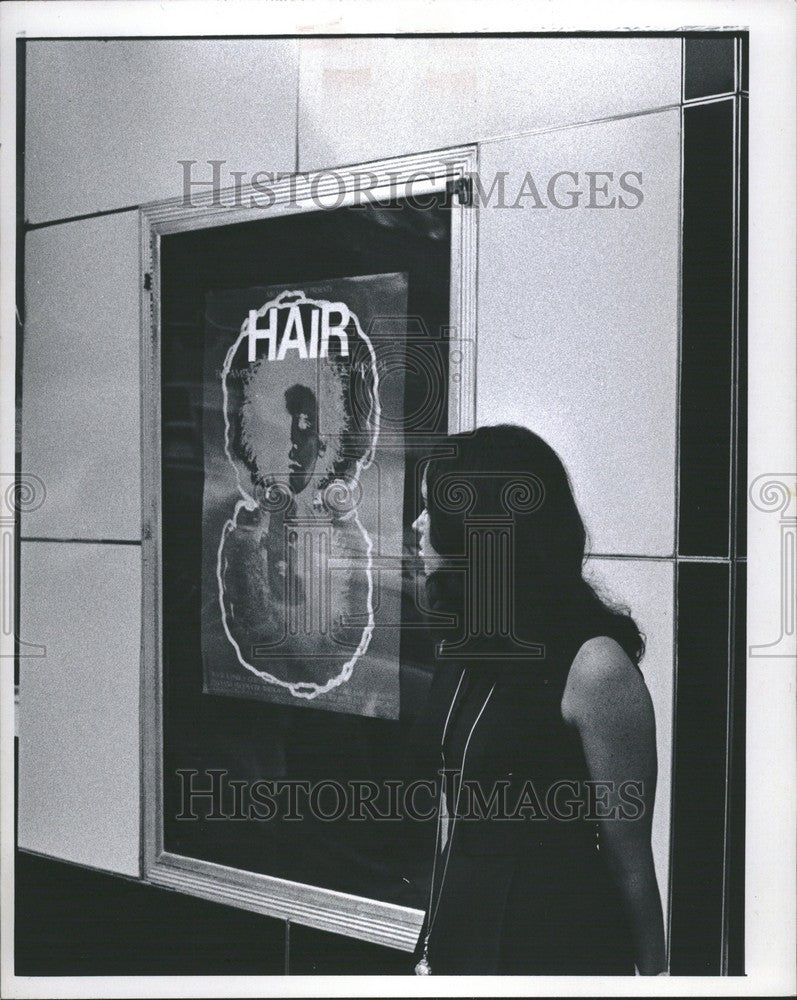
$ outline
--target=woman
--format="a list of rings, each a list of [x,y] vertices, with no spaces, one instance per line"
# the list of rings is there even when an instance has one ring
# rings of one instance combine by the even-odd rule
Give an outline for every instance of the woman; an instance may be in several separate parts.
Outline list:
[[[504,425],[451,436],[426,466],[422,490],[425,508],[416,522],[430,605],[441,634],[429,700],[415,726],[413,742],[428,768],[444,772],[427,914],[416,956],[418,974],[634,974],[662,974],[666,964],[662,914],[651,849],[651,826],[656,780],[655,726],[651,701],[638,666],[645,644],[633,620],[601,599],[583,576],[585,533],[562,462],[546,443],[526,428]]]

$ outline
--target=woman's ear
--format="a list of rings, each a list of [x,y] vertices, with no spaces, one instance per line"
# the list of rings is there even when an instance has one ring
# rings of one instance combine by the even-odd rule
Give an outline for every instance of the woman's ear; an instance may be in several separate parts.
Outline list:
[[[324,437],[319,436],[317,440],[318,440],[318,455],[319,457],[324,455],[327,449],[327,443]]]

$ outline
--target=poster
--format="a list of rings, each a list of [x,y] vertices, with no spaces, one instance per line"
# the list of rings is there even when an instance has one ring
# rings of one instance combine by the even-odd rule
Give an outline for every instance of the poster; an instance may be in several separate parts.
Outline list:
[[[404,386],[401,365],[389,364],[390,378],[380,378],[382,355],[395,357],[397,326],[404,327],[407,307],[407,274],[396,273],[350,277],[311,283],[209,292],[206,300],[203,419],[204,480],[202,530],[202,604],[201,627],[204,691],[210,693],[387,718],[399,717],[399,655],[404,479],[403,451],[391,432],[389,448],[380,439],[383,415],[402,411]],[[392,573],[376,564],[399,556]]]

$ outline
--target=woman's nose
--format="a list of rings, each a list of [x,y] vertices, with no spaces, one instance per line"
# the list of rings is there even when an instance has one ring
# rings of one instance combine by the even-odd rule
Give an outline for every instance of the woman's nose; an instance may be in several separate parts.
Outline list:
[[[421,512],[421,513],[412,524],[412,528],[415,532],[420,533],[423,527],[424,518],[426,514],[425,510]]]

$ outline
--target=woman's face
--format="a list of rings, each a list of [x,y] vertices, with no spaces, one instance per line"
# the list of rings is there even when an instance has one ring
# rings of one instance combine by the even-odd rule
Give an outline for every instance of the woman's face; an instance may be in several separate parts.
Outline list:
[[[419,555],[423,563],[424,573],[428,576],[443,567],[445,559],[435,550],[430,538],[430,523],[428,507],[427,478],[424,472],[421,489],[424,507],[421,513],[412,526],[418,536],[418,543]]]

